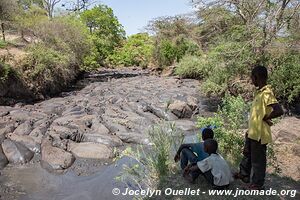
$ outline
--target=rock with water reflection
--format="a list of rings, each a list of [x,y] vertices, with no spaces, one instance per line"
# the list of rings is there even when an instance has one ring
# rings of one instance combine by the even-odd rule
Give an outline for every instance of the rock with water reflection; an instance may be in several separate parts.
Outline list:
[[[23,164],[27,163],[33,158],[34,154],[34,153],[27,148],[27,147],[22,144],[18,142],[13,141],[9,139],[5,139],[2,144],[3,151],[9,162],[13,164]]]

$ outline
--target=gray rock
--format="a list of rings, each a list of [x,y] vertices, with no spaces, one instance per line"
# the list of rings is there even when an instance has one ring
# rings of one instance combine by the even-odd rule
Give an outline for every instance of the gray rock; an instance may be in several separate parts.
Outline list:
[[[2,149],[2,147],[0,144],[0,170],[4,168],[8,163],[8,161]]]
[[[130,132],[117,132],[115,133],[123,142],[127,143],[142,144],[149,144],[149,139],[144,136],[138,133]]]
[[[27,148],[27,147],[22,144],[18,142],[15,142],[9,139],[6,139],[2,144],[3,151],[9,162],[15,164],[24,164],[28,162],[33,158],[34,154],[34,153]]]
[[[82,143],[77,143],[71,142],[73,143],[69,143],[69,145],[68,150],[73,153],[76,157],[83,158],[102,159],[109,159],[114,157],[112,149],[103,144],[90,143],[86,142]]]
[[[21,135],[29,135],[30,133],[33,129],[33,122],[31,121],[27,121],[25,122],[20,125],[14,130],[14,134]]]
[[[75,157],[70,153],[63,150],[59,148],[55,147],[52,146],[52,138],[50,137],[46,137],[48,138],[43,139],[41,147],[41,163],[42,167],[50,171],[54,171],[61,172],[66,169],[70,167],[74,162],[75,161]]]
[[[12,133],[15,129],[15,128],[14,124],[9,124],[4,127],[5,128],[0,129],[0,136],[3,135],[4,136],[9,133]]]
[[[9,133],[7,136],[7,138],[11,139],[11,140],[22,144],[27,147],[27,148],[33,152],[38,153],[40,153],[40,147],[39,140],[36,140],[32,137],[28,135],[18,135],[13,133]]]
[[[83,138],[82,142],[92,142],[106,145],[110,147],[118,147],[123,145],[123,142],[117,137],[113,135],[107,135],[89,134],[84,134],[84,138]]]

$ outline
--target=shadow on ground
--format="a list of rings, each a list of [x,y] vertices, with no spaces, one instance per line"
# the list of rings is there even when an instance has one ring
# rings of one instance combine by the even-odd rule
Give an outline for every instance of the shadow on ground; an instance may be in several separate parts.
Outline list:
[[[246,185],[239,180],[235,180],[230,186],[228,190],[232,190],[232,195],[209,195],[209,190],[212,189],[211,187],[202,176],[199,176],[195,184],[191,184],[184,180],[180,173],[179,173],[168,176],[165,180],[160,181],[158,189],[162,191],[162,195],[154,196],[148,199],[163,200],[173,199],[178,200],[190,200],[203,199],[201,200],[210,199],[219,200],[230,199],[246,200],[259,199],[268,199],[272,200],[277,199],[300,199],[300,181],[296,181],[290,178],[272,174],[268,174],[266,180],[265,188],[265,192],[271,190],[275,190],[280,193],[283,190],[294,190],[287,195],[279,195],[281,194],[273,195],[266,195],[262,196],[256,195],[249,196],[243,195],[235,197],[235,192],[245,192],[240,190]],[[200,189],[199,195],[188,195],[184,196],[174,195],[165,195],[163,191],[171,191],[167,189],[170,188],[174,191],[177,190],[184,190],[187,188],[194,190]]]

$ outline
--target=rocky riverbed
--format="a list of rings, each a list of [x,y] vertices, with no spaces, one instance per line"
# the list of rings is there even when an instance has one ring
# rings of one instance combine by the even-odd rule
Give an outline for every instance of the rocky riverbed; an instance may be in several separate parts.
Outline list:
[[[132,188],[136,187],[129,183],[125,184],[115,179],[123,171],[123,164],[129,165],[136,163],[132,159],[125,157],[115,163],[113,160],[117,154],[128,146],[141,145],[150,145],[147,136],[147,130],[153,125],[167,121],[175,124],[185,135],[191,135],[185,139],[191,139],[198,130],[195,125],[195,115],[210,115],[215,111],[217,103],[199,95],[199,81],[174,77],[152,75],[146,71],[132,70],[104,70],[94,74],[88,74],[74,86],[59,96],[31,104],[18,103],[13,106],[0,106],[0,200],[36,200],[45,199],[49,200],[106,199],[124,199],[125,197],[111,195],[113,188],[118,188],[123,192],[128,185]],[[300,120],[295,117],[286,117],[272,128],[279,165],[283,169],[282,176],[293,178],[286,183],[289,188],[296,189],[299,193],[300,167],[299,140]],[[267,184],[271,184],[270,187],[276,187],[276,179],[272,178]],[[172,178],[176,183],[172,187],[181,181],[181,176]],[[235,187],[241,187],[236,182]],[[279,177],[279,181],[285,180]],[[127,199],[133,199],[127,195]]]
[[[145,71],[130,70],[122,71],[105,70],[95,74],[88,75],[75,86],[75,88],[56,97],[30,105],[20,103],[13,106],[0,106],[0,140],[1,144],[0,153],[0,166],[3,170],[3,174],[12,173],[10,170],[17,172],[28,169],[36,168],[39,174],[40,166],[47,171],[42,173],[65,173],[71,171],[78,175],[88,175],[99,170],[104,166],[110,163],[115,156],[115,152],[129,145],[136,144],[148,144],[147,131],[152,125],[167,121],[174,123],[185,133],[192,133],[196,131],[194,116],[199,113],[206,115],[211,107],[205,100],[201,101],[198,88],[198,80],[181,80],[175,77],[163,77],[152,75]],[[2,198],[7,199],[6,193],[18,195],[13,192],[9,192],[13,187],[4,188],[7,180],[1,177]],[[20,184],[15,186],[22,186],[24,178],[20,178]]]

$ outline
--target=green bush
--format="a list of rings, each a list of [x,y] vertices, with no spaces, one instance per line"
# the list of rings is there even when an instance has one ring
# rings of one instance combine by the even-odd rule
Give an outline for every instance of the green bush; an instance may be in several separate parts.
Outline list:
[[[146,67],[150,64],[152,56],[153,49],[154,47],[152,38],[146,33],[139,33],[141,34],[136,34],[131,36],[126,40],[124,46],[116,50],[115,51],[114,53],[108,56],[109,64],[120,66],[118,65],[127,66],[137,66]]]
[[[247,124],[248,117],[248,113],[250,110],[250,104],[245,102],[243,98],[240,96],[235,97],[230,95],[226,94],[222,100],[222,103],[221,108],[219,112],[224,119],[225,119],[227,123],[226,123],[229,129],[235,130],[243,128],[247,128],[248,122]]]
[[[184,78],[190,78],[201,79],[205,78],[208,74],[209,70],[210,70],[207,62],[205,58],[203,57],[196,56],[190,55],[185,55],[176,66],[175,74],[182,76]]]
[[[226,68],[218,66],[213,66],[211,63],[210,65],[209,64],[210,68],[208,75],[204,80],[203,84],[201,86],[202,91],[205,95],[210,96],[216,96],[220,95],[220,96],[224,94],[228,87],[228,81],[230,76]]]
[[[276,66],[273,72],[271,73],[270,78],[270,82],[274,89],[274,92],[285,102],[290,103],[296,100],[300,101],[300,78],[299,80],[300,68],[299,66],[300,62],[300,54],[295,52],[296,53],[290,53],[286,55],[283,55],[273,60],[271,60],[271,64],[275,66]]]
[[[27,48],[28,55],[20,63],[21,67],[25,80],[34,86],[31,88],[37,92],[41,92],[49,94],[52,94],[59,91],[61,87],[65,86],[74,79],[78,71],[76,67],[76,60],[74,54],[68,54],[48,47],[41,43],[39,44],[33,45]]]
[[[160,67],[171,66],[174,62],[177,56],[176,53],[176,48],[174,44],[170,40],[164,39],[157,45],[154,51],[154,57],[157,61]]]
[[[66,16],[64,17],[59,17],[55,18],[50,21],[48,21],[37,24],[34,30],[36,36],[48,47],[60,52],[64,54],[74,54],[77,65],[78,67],[83,61],[84,57],[90,53],[92,47],[92,43],[89,39],[88,31],[82,22],[72,16]]]
[[[127,149],[122,152],[121,156],[125,156],[124,155],[132,157],[142,164],[143,167],[136,165],[132,167],[125,167],[126,171],[117,179],[123,180],[129,177],[135,180],[138,185],[141,181],[146,182],[150,186],[153,181],[162,180],[169,174],[178,170],[178,166],[173,159],[175,155],[177,150],[183,141],[183,134],[176,128],[174,124],[163,124],[161,125],[156,125],[151,128],[148,133],[149,141],[151,145],[149,148],[144,146],[142,146],[136,150],[132,150],[132,148]]]
[[[15,72],[14,71],[11,67],[10,65],[0,62],[0,83],[6,80],[7,80],[7,79],[11,73]]]
[[[4,41],[0,39],[0,49],[3,48],[5,48],[7,45],[8,44]]]

